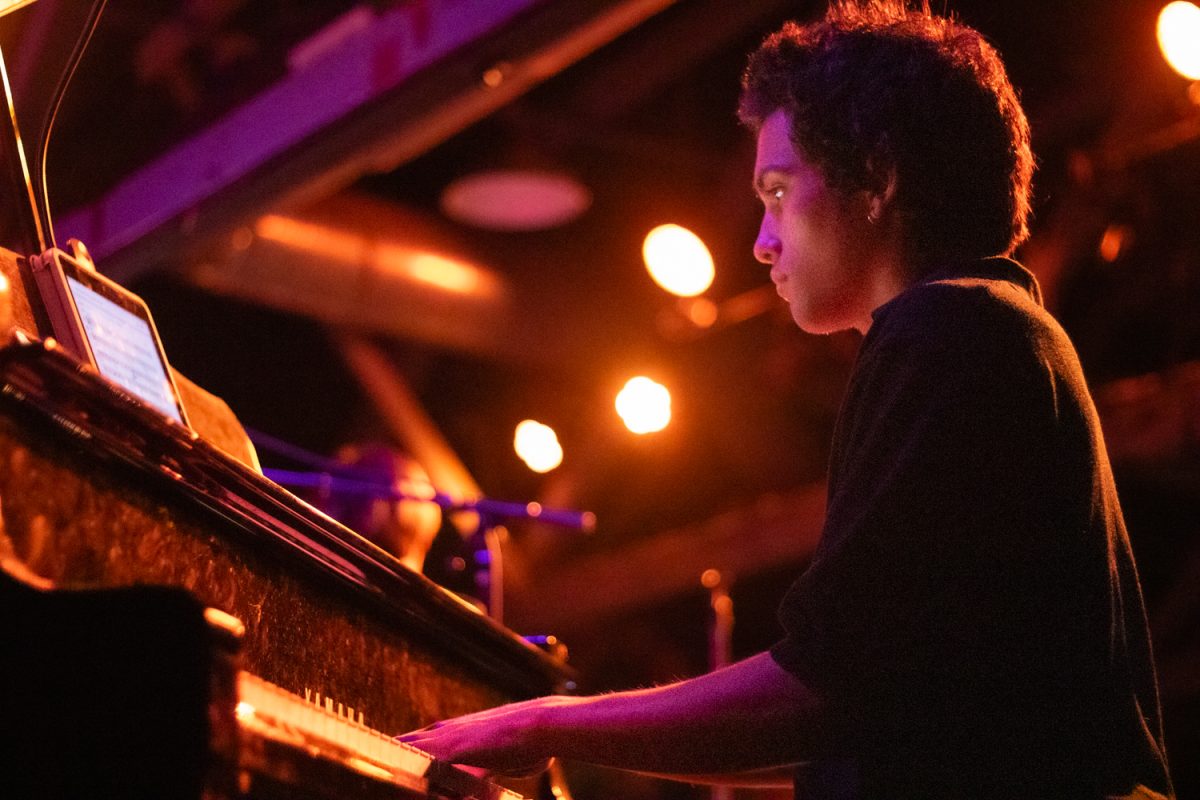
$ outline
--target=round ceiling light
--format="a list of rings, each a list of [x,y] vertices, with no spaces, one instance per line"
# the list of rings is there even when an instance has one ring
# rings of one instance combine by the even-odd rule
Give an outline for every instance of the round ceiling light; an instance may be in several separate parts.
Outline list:
[[[1185,0],[1177,0],[1169,3],[1161,10],[1157,25],[1157,35],[1161,51],[1167,61],[1174,70],[1189,80],[1200,80],[1200,7],[1193,3]]]
[[[575,219],[587,210],[592,200],[588,188],[575,179],[563,173],[541,170],[525,170],[509,169],[473,173],[453,181],[442,193],[441,206],[445,214],[455,220],[478,227],[502,231],[536,231],[560,226]]]

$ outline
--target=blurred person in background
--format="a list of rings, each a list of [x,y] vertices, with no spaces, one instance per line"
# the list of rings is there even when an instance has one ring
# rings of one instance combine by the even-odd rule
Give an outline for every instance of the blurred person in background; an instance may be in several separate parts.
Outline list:
[[[327,491],[320,494],[314,503],[327,514],[395,556],[407,567],[420,574],[425,567],[426,557],[442,525],[442,509],[433,501],[434,490],[425,471],[419,463],[392,447],[381,443],[347,445],[338,451],[335,459],[347,468],[341,477],[349,477],[364,491]]]

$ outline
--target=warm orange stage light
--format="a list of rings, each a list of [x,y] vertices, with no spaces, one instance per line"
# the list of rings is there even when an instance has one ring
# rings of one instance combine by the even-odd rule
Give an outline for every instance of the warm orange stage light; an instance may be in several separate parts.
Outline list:
[[[695,233],[679,225],[667,224],[656,227],[647,234],[643,246],[643,257],[648,271],[655,282],[666,291],[682,297],[693,297],[707,290],[715,278],[715,269],[713,259],[706,245]]]
[[[661,431],[669,424],[671,417],[671,397],[667,388],[643,375],[629,380],[618,394],[615,403],[617,413],[622,419],[628,430],[636,434],[643,434]]]
[[[1133,230],[1127,226],[1115,223],[1109,225],[1104,232],[1098,247],[1098,254],[1105,262],[1114,263],[1128,249],[1133,238]]]
[[[563,461],[563,450],[553,429],[548,426],[532,420],[525,420],[517,425],[514,436],[514,448],[517,454],[532,471],[539,473],[546,473],[558,467]],[[537,516],[531,509],[530,516]]]
[[[1167,4],[1159,14],[1157,26],[1157,35],[1160,48],[1168,64],[1176,71],[1189,80],[1200,80],[1200,7],[1186,0],[1177,0]]]

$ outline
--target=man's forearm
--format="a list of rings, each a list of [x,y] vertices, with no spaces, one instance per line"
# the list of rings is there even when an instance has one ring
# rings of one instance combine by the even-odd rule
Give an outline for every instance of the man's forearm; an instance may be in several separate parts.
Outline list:
[[[775,663],[766,653],[715,672],[668,686],[584,698],[552,696],[510,705],[439,723],[401,738],[446,760],[504,771],[527,770],[548,757],[555,756],[623,769],[675,775],[697,775],[752,770],[804,760],[820,742],[821,702],[813,692]]]
[[[592,697],[546,707],[539,728],[545,747],[560,756],[634,770],[675,774],[737,772],[799,761],[811,753],[820,727],[820,705],[815,694],[774,662],[766,653],[721,670],[676,684],[644,690]]]

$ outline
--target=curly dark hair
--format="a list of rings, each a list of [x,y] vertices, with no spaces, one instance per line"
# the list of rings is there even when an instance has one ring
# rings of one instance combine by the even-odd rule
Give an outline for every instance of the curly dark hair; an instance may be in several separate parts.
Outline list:
[[[901,0],[834,0],[823,20],[807,25],[788,23],[751,55],[743,77],[739,118],[755,131],[774,112],[783,108],[791,117],[793,143],[823,174],[830,188],[846,192],[869,187],[873,166],[892,166],[897,176],[896,199],[917,269],[929,269],[942,259],[1008,255],[1027,238],[1033,164],[1028,123],[998,53],[978,32],[954,19],[932,15],[927,0],[915,10]]]

